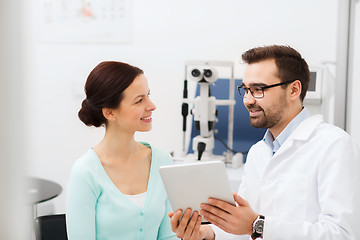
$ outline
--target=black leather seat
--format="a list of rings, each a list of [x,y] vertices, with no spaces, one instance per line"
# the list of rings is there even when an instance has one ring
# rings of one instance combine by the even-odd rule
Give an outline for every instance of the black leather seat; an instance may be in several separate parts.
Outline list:
[[[37,217],[35,220],[35,232],[36,240],[67,240],[68,238],[67,239],[66,223],[65,214],[57,214],[55,215],[48,215]]]

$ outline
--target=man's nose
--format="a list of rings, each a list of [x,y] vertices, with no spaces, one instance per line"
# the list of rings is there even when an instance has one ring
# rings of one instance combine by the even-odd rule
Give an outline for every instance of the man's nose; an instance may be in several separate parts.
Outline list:
[[[250,91],[245,95],[247,96],[244,96],[243,101],[244,105],[246,106],[254,104],[256,101],[256,100],[252,95]]]

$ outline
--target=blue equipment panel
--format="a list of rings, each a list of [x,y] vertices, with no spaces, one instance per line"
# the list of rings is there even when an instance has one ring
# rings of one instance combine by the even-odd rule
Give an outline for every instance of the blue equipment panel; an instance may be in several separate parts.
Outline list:
[[[234,121],[233,144],[233,150],[237,152],[242,152],[244,155],[244,159],[246,159],[247,153],[251,146],[263,138],[266,130],[252,127],[249,121],[249,114],[243,103],[243,98],[238,93],[236,86],[241,85],[242,80],[235,79],[235,92],[234,94],[236,103],[234,107]],[[215,133],[215,146],[212,152],[217,155],[221,155],[228,150],[219,139],[221,139],[227,146],[228,130],[228,118],[229,106],[216,106],[218,113],[217,117],[218,121],[215,126],[217,133]],[[211,85],[210,86],[211,95],[220,100],[223,99],[229,99],[229,87],[230,81],[227,79],[219,79],[215,82],[215,86]],[[192,146],[192,139],[196,136],[200,134],[200,131],[196,129],[194,121],[192,121],[192,130],[188,153],[193,153]],[[199,84],[197,85],[196,96],[199,96],[200,92]]]

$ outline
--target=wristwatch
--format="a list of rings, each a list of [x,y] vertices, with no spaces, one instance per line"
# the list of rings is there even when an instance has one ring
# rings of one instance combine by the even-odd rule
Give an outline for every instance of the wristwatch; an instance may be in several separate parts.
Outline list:
[[[262,238],[263,236],[264,223],[265,217],[261,215],[260,214],[254,222],[253,225],[253,232],[251,236],[252,239],[254,240],[258,238]]]

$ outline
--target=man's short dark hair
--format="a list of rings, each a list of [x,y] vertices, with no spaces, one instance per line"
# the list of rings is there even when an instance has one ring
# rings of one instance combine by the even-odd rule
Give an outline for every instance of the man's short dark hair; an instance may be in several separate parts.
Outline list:
[[[268,46],[264,46],[251,49],[245,52],[242,56],[242,60],[246,63],[250,64],[259,62],[265,60],[274,59],[278,70],[278,76],[282,82],[290,81],[296,79],[301,81],[302,87],[300,98],[302,102],[303,101],[309,86],[310,78],[310,73],[308,65],[299,52],[289,46],[277,45],[272,45]]]

